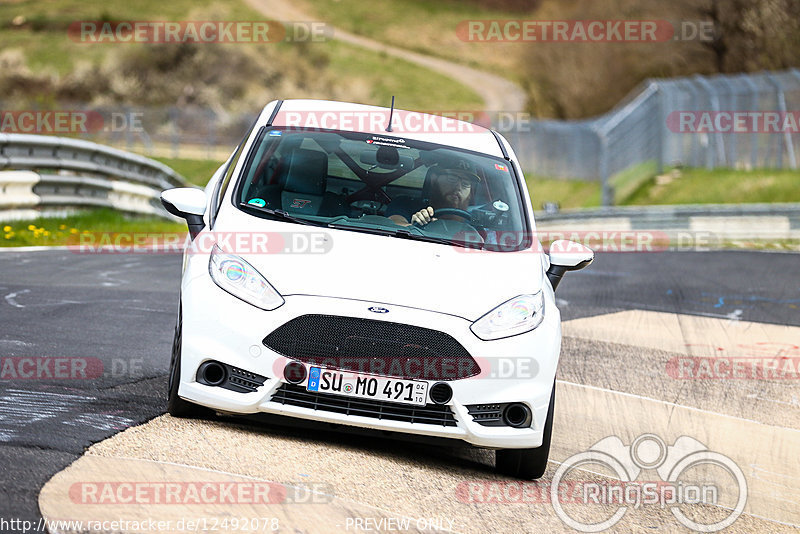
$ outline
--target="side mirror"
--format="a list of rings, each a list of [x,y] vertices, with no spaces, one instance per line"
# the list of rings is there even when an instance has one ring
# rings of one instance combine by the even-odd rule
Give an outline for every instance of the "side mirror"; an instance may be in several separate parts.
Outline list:
[[[194,239],[205,226],[203,218],[206,208],[206,196],[203,190],[192,188],[174,188],[162,192],[160,199],[162,204],[167,211],[172,214],[179,217],[184,218],[187,222],[191,238]]]
[[[580,270],[591,264],[594,258],[594,252],[589,248],[579,243],[566,240],[557,240],[552,243],[549,250],[550,262],[550,267],[546,273],[550,281],[554,291],[555,291],[563,276],[568,271],[575,271]]]

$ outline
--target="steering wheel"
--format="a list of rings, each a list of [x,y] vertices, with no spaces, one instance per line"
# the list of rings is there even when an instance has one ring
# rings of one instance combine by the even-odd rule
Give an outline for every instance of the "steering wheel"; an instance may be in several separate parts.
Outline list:
[[[435,210],[434,216],[439,218],[450,215],[459,217],[464,219],[468,222],[472,220],[472,214],[465,210],[454,208],[443,208]]]
[[[425,226],[427,234],[438,234],[461,241],[464,241],[472,245],[483,245],[484,239],[480,232],[468,223],[459,221],[439,218]],[[463,211],[457,209],[453,211]]]

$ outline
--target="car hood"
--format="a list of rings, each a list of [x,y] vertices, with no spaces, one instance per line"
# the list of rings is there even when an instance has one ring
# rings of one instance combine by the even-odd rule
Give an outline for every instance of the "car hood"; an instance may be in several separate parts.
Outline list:
[[[357,232],[262,220],[269,240],[276,246],[268,246],[268,253],[227,247],[229,252],[237,253],[252,265],[284,296],[309,295],[353,299],[375,304],[406,306],[454,315],[473,321],[479,318],[500,304],[518,295],[533,293],[541,289],[543,274],[541,253],[531,250],[513,253],[480,251],[467,248]]]

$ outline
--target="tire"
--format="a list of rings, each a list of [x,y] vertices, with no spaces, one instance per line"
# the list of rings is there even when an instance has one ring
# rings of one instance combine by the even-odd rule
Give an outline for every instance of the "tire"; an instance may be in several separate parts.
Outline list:
[[[180,382],[181,370],[182,324],[182,314],[180,310],[176,325],[172,347],[168,387],[167,412],[174,417],[189,418],[206,418],[212,416],[213,412],[207,408],[186,401],[178,396],[178,390]]]
[[[555,382],[554,382],[544,429],[542,445],[538,448],[524,449],[502,449],[496,451],[496,470],[502,474],[520,479],[531,480],[541,478],[546,471],[549,455],[554,414],[555,394]]]

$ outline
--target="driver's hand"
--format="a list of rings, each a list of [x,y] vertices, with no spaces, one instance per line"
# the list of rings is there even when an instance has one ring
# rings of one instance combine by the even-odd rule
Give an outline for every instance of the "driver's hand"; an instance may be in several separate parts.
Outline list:
[[[423,226],[433,221],[434,209],[430,206],[423,209],[412,215],[411,222]]]

